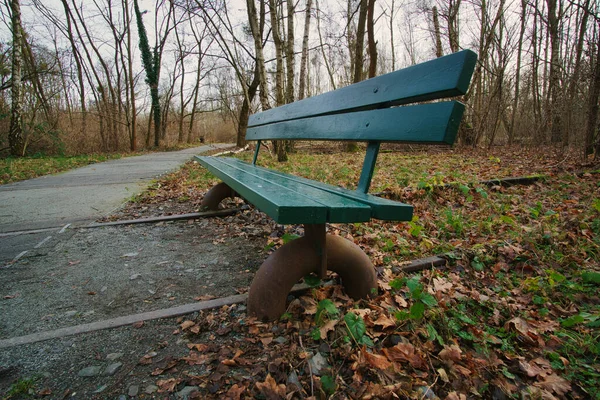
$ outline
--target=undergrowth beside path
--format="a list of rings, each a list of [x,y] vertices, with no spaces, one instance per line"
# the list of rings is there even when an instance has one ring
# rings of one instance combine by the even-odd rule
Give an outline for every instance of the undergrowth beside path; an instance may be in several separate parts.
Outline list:
[[[196,320],[181,321],[174,334],[185,336],[190,355],[153,371],[160,392],[180,391],[183,386],[196,386],[200,398],[286,397],[349,398],[522,398],[527,399],[600,398],[600,175],[593,172],[598,166],[582,165],[560,155],[501,150],[505,153],[482,154],[476,151],[409,153],[390,152],[381,154],[371,191],[415,206],[415,218],[411,222],[393,223],[378,221],[356,224],[330,224],[329,233],[343,236],[363,247],[377,268],[380,287],[376,299],[354,302],[346,296],[338,285],[316,288],[292,301],[281,320],[267,325],[246,317],[243,306],[236,305],[201,314]],[[202,194],[218,181],[196,163],[189,163],[179,172],[159,182],[129,209],[133,216],[160,204],[169,213],[168,203],[195,212]],[[263,155],[263,164],[310,178],[352,188],[358,180],[361,159],[355,154],[300,153],[291,155],[289,164],[278,164]],[[447,259],[447,267],[408,275],[401,269],[409,260],[440,254]],[[300,227],[271,225],[276,234],[265,235],[265,248],[274,248],[302,233]],[[538,175],[541,179],[529,185],[489,186],[477,183],[486,179]],[[230,228],[230,236],[244,237],[247,228],[268,218],[250,208],[240,223]]]
[[[72,156],[38,156],[14,158],[10,157],[0,159],[0,184],[5,184],[29,179],[41,176],[58,173],[90,164],[121,158],[123,154],[96,154]]]

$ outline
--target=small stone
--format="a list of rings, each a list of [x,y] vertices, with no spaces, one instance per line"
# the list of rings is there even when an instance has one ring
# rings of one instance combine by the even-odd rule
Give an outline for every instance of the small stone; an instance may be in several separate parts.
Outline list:
[[[288,342],[287,338],[283,337],[284,336],[280,336],[276,338],[275,337],[274,341],[280,344],[284,344]]]
[[[105,384],[105,385],[100,386],[96,391],[93,392],[95,393],[100,393],[104,391],[104,390],[109,386]]]
[[[135,257],[140,253],[136,252],[130,252],[132,253],[127,253],[122,256],[123,257],[129,257],[127,258]]]
[[[104,292],[108,289],[107,286],[104,286],[101,288],[101,292]]]
[[[296,386],[297,390],[301,390],[303,388],[302,387],[297,374],[295,370],[293,370],[288,376],[287,380],[287,384],[294,385]]]
[[[145,387],[144,392],[147,394],[152,394],[156,392],[159,388],[157,387],[159,386],[153,385],[152,384]]]
[[[111,365],[107,366],[104,372],[104,375],[107,376],[111,376],[115,374],[122,366],[123,364],[120,362],[116,362],[118,363],[109,364]]]
[[[73,310],[65,312],[65,316],[68,317],[74,317],[77,313],[77,311],[76,310]]]
[[[196,386],[185,386],[181,391],[177,392],[177,396],[178,398],[187,399],[189,395],[193,393],[198,391],[198,387]]]
[[[151,394],[157,391],[158,390],[158,386],[154,385],[149,385],[144,389],[144,393],[149,394]]]
[[[122,357],[123,355],[123,353],[111,353],[106,356],[106,359],[110,361],[114,361]]]
[[[139,391],[139,385],[130,385],[128,389],[128,395],[131,397],[136,397]]]
[[[81,315],[84,317],[93,315],[96,312],[93,310],[89,310],[91,311],[87,311]]]
[[[153,295],[156,294],[156,291],[151,289],[148,289],[148,292]]]
[[[323,370],[329,367],[329,365],[326,359],[318,352],[309,360],[309,364],[311,368],[313,374],[319,376],[323,373]]]
[[[120,395],[118,398],[118,400],[127,400],[127,396],[125,395]]]
[[[134,274],[130,276],[130,280],[134,280],[139,278],[142,275],[138,273],[137,273],[135,274]]]
[[[79,371],[78,375],[81,377],[92,377],[96,376],[100,374],[102,369],[100,366],[89,366]]]

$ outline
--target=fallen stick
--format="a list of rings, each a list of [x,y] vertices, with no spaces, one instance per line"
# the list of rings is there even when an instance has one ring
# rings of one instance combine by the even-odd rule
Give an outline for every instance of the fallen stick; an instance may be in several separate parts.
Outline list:
[[[433,257],[429,257],[412,261],[411,263],[400,267],[402,271],[410,273],[411,272],[416,272],[421,271],[425,269],[436,267],[442,267],[446,265],[446,259],[436,256],[431,256]]]
[[[241,152],[245,151],[249,149],[249,145],[247,145],[242,148],[235,150],[228,150],[214,154],[211,156],[214,157],[229,154],[237,154]]]
[[[92,228],[122,225],[136,224],[160,222],[169,221],[201,218],[219,216],[225,216],[233,214],[241,210],[238,207],[233,209],[228,209],[215,211],[201,212],[197,213],[179,214],[166,216],[146,218],[108,222],[104,223],[94,223],[79,227],[82,228]]]
[[[240,294],[227,297],[187,304],[166,309],[158,310],[104,320],[68,327],[16,337],[0,340],[0,349],[27,344],[79,334],[120,327],[150,320],[175,317],[203,310],[207,310],[221,307],[225,305],[230,305],[245,302],[248,296],[247,294]],[[309,289],[311,287],[303,283],[294,286],[291,293]]]

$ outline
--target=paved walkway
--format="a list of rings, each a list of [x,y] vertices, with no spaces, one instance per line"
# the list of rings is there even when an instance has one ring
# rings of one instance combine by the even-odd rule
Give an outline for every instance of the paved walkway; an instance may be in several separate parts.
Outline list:
[[[172,152],[152,153],[140,156],[130,157],[90,165],[63,173],[0,186],[0,259],[18,255],[22,247],[27,247],[22,238],[18,240],[8,233],[12,232],[64,227],[67,224],[80,224],[90,222],[109,213],[119,207],[127,200],[147,187],[148,183],[163,174],[175,170],[194,155],[216,148],[224,148],[232,145],[226,144],[213,144]]]

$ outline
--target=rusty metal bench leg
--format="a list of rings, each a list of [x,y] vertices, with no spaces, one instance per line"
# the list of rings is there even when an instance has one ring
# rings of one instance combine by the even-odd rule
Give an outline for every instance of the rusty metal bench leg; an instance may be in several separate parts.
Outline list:
[[[209,190],[204,197],[201,203],[201,210],[218,210],[218,206],[223,199],[230,197],[235,197],[236,193],[228,185],[223,182],[221,182]]]
[[[347,294],[355,299],[367,298],[377,287],[377,282],[375,270],[367,255],[355,244],[341,237],[329,235],[325,235],[325,225],[305,225],[305,236],[287,243],[268,257],[258,270],[250,287],[248,301],[248,314],[263,320],[273,320],[279,317],[285,312],[286,300],[291,288],[303,277],[312,272],[316,273],[324,277],[324,267],[337,273],[341,278]],[[319,243],[323,243],[325,238],[325,253]]]

